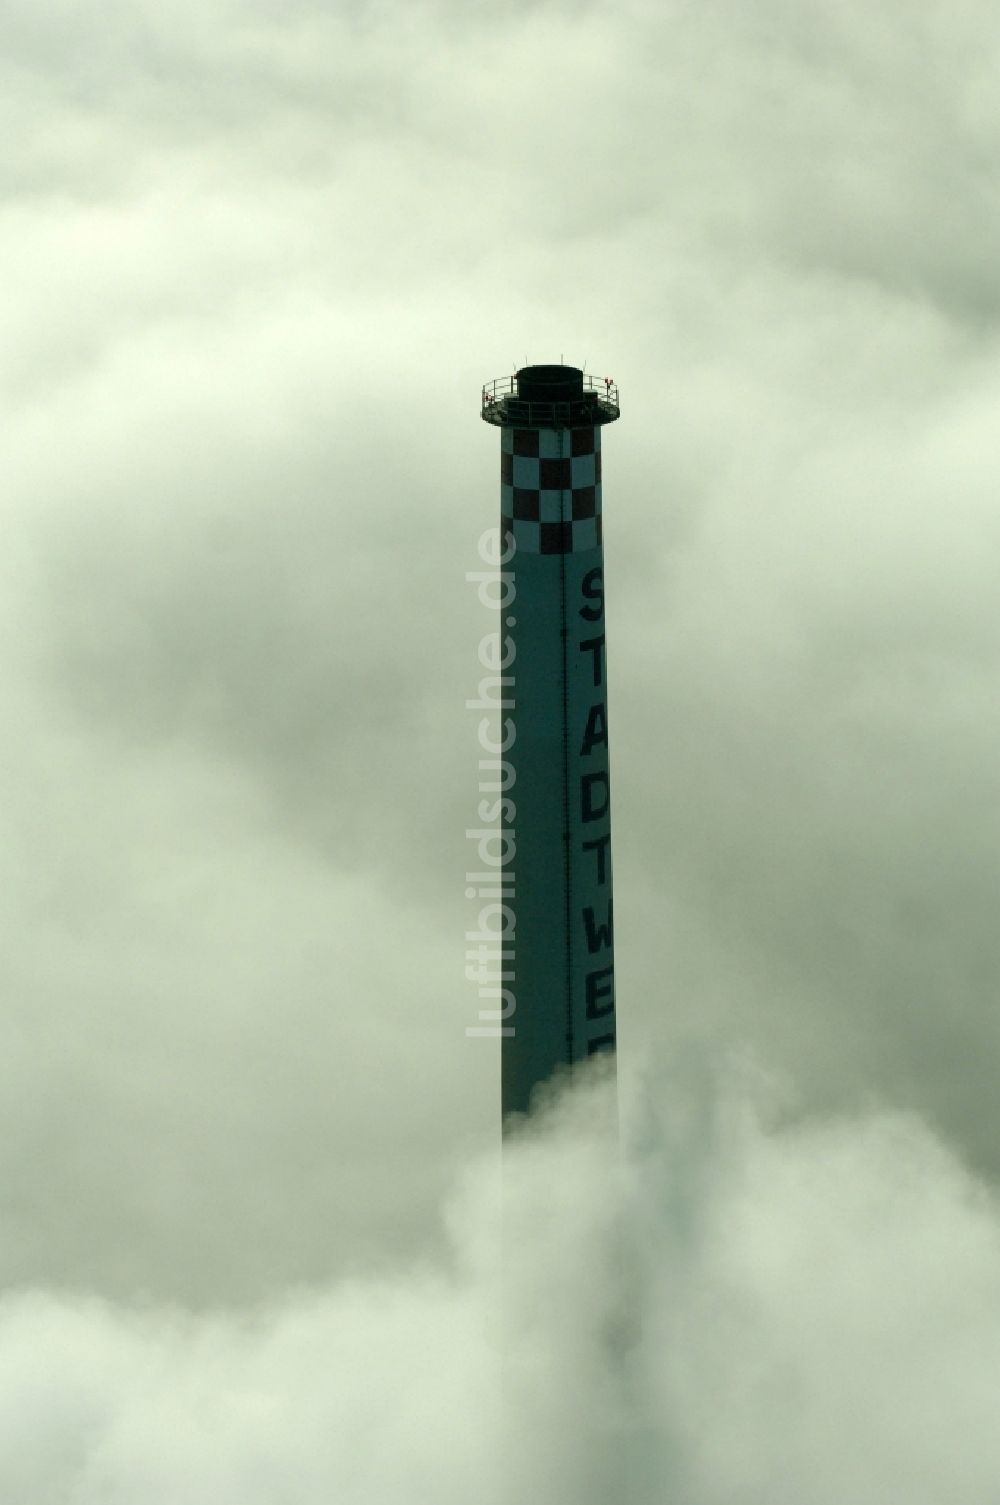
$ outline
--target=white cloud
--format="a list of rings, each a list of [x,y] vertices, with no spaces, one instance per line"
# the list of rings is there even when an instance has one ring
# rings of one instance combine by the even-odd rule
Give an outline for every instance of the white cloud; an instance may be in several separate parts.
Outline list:
[[[403,1274],[442,1245],[433,1208],[468,1151],[496,1134],[495,1062],[462,1035],[474,1002],[461,986],[465,828],[475,795],[473,729],[464,711],[481,627],[464,576],[495,505],[496,439],[475,417],[480,382],[527,358],[581,359],[621,380],[624,419],[608,436],[605,463],[622,1059],[741,1043],[791,1079],[811,1129],[742,1130],[705,1165],[661,1133],[662,1170],[633,1159],[620,1213],[642,1278],[638,1438],[621,1450],[692,1502],[871,1499],[983,1499],[990,1448],[945,1446],[982,1415],[995,1260],[994,1212],[913,1111],[988,1176],[996,1173],[996,517],[997,44],[985,0],[891,12],[840,2],[316,6],[216,0],[196,7],[7,4],[0,98],[0,384],[4,405],[0,579],[1,1172],[11,1425],[0,1456],[11,1498],[91,1500],[264,1493],[301,1456],[327,1499],[342,1465],[381,1499],[404,1481],[447,1499],[452,1456],[480,1478],[492,1444],[468,1408],[489,1384],[488,1275]],[[557,1490],[599,1469],[630,1392],[612,1394],[597,1331],[558,1316],[568,1298],[607,1316],[613,1286],[599,1260],[559,1286],[544,1258],[521,1274],[539,1324],[522,1452]],[[571,1150],[547,1149],[521,1190],[538,1217],[565,1166],[552,1248],[607,1231]],[[371,1388],[348,1402],[351,1367],[306,1362],[310,1327],[371,1352]],[[557,1447],[537,1432],[555,1371],[587,1419],[551,1415]],[[257,1311],[255,1318],[170,1316],[168,1302]],[[952,1387],[934,1403],[932,1353],[945,1352]],[[461,1239],[489,1247],[489,1218],[464,1216]],[[427,1367],[428,1330],[447,1334],[445,1362]],[[335,1283],[374,1264],[387,1283]],[[445,1445],[436,1429],[454,1414],[469,1424]],[[389,1448],[378,1419],[400,1394]],[[876,1100],[886,1118],[844,1118]]]
[[[162,1308],[130,1313],[105,1304],[28,1292],[7,1297],[0,1311],[0,1482],[8,1496],[58,1503],[298,1501],[505,1499],[513,1489],[553,1501],[655,1501],[669,1488],[691,1505],[868,1502],[977,1502],[987,1496],[998,1465],[992,1397],[997,1353],[1000,1222],[995,1201],[917,1121],[889,1114],[766,1127],[751,1094],[695,1060],[640,1103],[627,1154],[618,1163],[602,1093],[579,1092],[544,1133],[510,1150],[505,1161],[502,1281],[495,1166],[470,1164],[449,1216],[453,1245],[448,1260],[382,1280],[367,1278],[293,1295],[250,1312],[193,1317]]]

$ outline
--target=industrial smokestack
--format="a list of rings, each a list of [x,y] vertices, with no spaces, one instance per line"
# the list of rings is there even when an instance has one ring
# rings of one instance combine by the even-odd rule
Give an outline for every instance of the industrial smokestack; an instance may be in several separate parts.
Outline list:
[[[482,419],[501,428],[501,565],[507,586],[501,611],[505,697],[496,747],[511,772],[510,801],[502,809],[505,902],[513,920],[507,940],[509,989],[502,1046],[502,1110],[505,1126],[511,1114],[528,1112],[535,1088],[561,1070],[616,1045],[602,517],[601,428],[619,417],[618,390],[610,380],[595,380],[574,366],[529,366],[482,389]]]

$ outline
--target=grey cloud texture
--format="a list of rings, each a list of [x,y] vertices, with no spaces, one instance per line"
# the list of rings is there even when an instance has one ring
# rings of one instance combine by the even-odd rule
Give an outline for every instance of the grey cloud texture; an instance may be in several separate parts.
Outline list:
[[[249,1315],[192,1318],[167,1308],[132,1312],[32,1291],[9,1295],[0,1307],[0,1481],[12,1496],[85,1505],[135,1501],[317,1501],[508,1499],[512,1491],[560,1502],[651,1501],[672,1495],[696,1505],[739,1499],[758,1505],[973,1501],[989,1497],[998,1464],[994,1419],[1000,1232],[996,1202],[917,1121],[893,1114],[780,1129],[742,1078],[689,1058],[672,1078],[668,1112],[660,1073],[653,1096],[631,1096],[637,1115],[624,1159],[613,1152],[602,1088],[580,1091],[504,1162],[504,1281],[499,1281],[500,1209],[495,1162],[469,1164],[449,1207],[450,1251],[440,1265],[286,1296]]]
[[[890,1499],[908,1416],[925,1464],[908,1497],[982,1499],[990,1448],[947,1449],[945,1423],[978,1416],[992,1333],[997,1032],[997,485],[998,43],[986,0],[879,10],[852,3],[314,5],[210,4],[0,6],[0,394],[0,716],[0,1267],[11,1354],[7,1494],[87,1501],[267,1487],[268,1460],[248,1479],[247,1416],[279,1458],[308,1372],[342,1422],[317,1443],[316,1490],[334,1487],[360,1362],[305,1361],[309,1324],[373,1355],[399,1329],[399,1474],[447,1497],[451,1456],[482,1470],[489,1434],[407,1453],[414,1406],[487,1393],[489,1276],[457,1269],[437,1211],[449,1185],[495,1143],[498,1091],[491,1047],[463,1037],[476,1001],[462,980],[466,830],[475,812],[475,644],[488,625],[465,578],[496,507],[496,437],[475,416],[480,383],[526,359],[578,360],[621,381],[624,417],[606,441],[607,560],[622,1063],[743,1049],[790,1083],[779,1127],[705,1155],[660,1130],[660,1163],[626,1162],[668,1224],[646,1228],[630,1189],[612,1200],[642,1276],[639,1350],[617,1402],[654,1440],[634,1452],[692,1502],[780,1498]],[[734,1237],[678,1250],[676,1178],[688,1175],[702,1227],[720,1218]],[[572,1171],[546,1240],[607,1215]],[[933,1346],[948,1354],[956,1411],[927,1426]],[[573,1391],[586,1413],[621,1379],[595,1350]],[[238,1399],[212,1477],[200,1401]],[[570,1325],[558,1318],[526,1392],[543,1398]],[[60,1347],[102,1366],[80,1410]],[[419,1377],[428,1326],[451,1356],[426,1392]],[[524,1423],[524,1453],[557,1474],[564,1455]],[[490,1243],[488,1214],[460,1214],[459,1249]],[[823,1387],[863,1369],[868,1387],[853,1411]],[[387,1499],[395,1485],[369,1472],[361,1426],[354,1477]],[[370,1413],[397,1382],[371,1357]],[[646,1088],[654,1115],[679,1089],[662,1071]],[[193,1439],[191,1455],[149,1452],[175,1427]],[[535,1302],[554,1301],[551,1267],[540,1256]],[[878,1364],[862,1334],[884,1309]],[[599,1260],[590,1291],[602,1311],[611,1299]],[[893,1304],[887,1261],[907,1268]],[[817,1281],[823,1243],[841,1255]]]

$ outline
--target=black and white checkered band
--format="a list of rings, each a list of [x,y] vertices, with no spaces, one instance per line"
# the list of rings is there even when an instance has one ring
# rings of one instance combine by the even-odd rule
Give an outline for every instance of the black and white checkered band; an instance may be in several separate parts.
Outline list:
[[[598,547],[602,543],[600,426],[572,429],[521,429],[506,427],[501,429],[501,530],[512,533],[517,550],[529,553],[555,554],[577,552]]]

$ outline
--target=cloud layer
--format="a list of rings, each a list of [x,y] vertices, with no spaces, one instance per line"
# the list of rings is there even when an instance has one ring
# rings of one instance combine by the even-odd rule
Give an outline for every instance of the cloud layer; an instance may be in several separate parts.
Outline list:
[[[666,1111],[661,1087],[633,1099],[628,1149],[617,1154],[604,1087],[582,1089],[505,1157],[502,1214],[495,1162],[469,1164],[449,1210],[450,1254],[438,1264],[293,1294],[249,1313],[194,1318],[165,1308],[129,1313],[101,1303],[26,1291],[0,1305],[0,1481],[9,1497],[79,1505],[187,1502],[444,1501],[532,1494],[558,1505],[614,1498],[640,1505],[671,1495],[696,1505],[743,1500],[753,1505],[973,1501],[987,1497],[998,1466],[993,1397],[1000,1332],[1000,1212],[994,1199],[918,1121],[888,1114],[783,1129],[744,1078],[696,1057],[674,1075]]]
[[[673,3],[518,0],[490,9],[447,0],[338,6],[247,0],[92,8],[55,1],[2,7],[0,203],[0,717],[0,1288],[3,1294],[1,1494],[47,1501],[467,1498],[514,1458],[537,1497],[652,1499],[665,1480],[686,1503],[983,1500],[998,1472],[987,1424],[986,1377],[995,1366],[998,795],[997,465],[1000,53],[986,0],[922,1],[899,17],[845,0]],[[604,451],[621,1059],[666,1062],[644,1088],[648,1126],[617,1170],[581,1135],[523,1147],[512,1194],[532,1257],[507,1272],[532,1323],[509,1367],[505,1429],[496,1432],[497,1211],[473,1188],[442,1231],[440,1200],[496,1144],[497,1064],[488,1045],[464,1038],[476,1004],[462,977],[465,830],[475,806],[474,650],[485,625],[465,576],[496,507],[496,438],[475,416],[482,379],[560,354],[620,380],[624,409]],[[769,1128],[736,1090],[697,1087],[702,1060],[745,1050],[789,1085]]]

